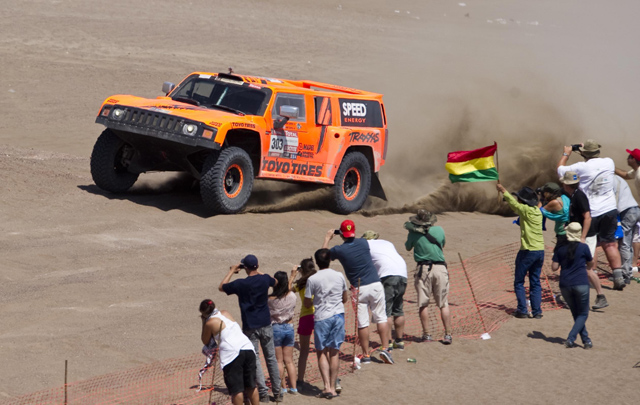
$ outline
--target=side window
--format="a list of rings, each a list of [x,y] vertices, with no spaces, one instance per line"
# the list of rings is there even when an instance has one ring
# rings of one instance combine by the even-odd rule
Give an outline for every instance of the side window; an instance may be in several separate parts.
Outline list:
[[[341,126],[362,127],[372,127],[379,128],[383,127],[383,122],[381,108],[379,102],[374,100],[346,99],[339,99],[341,111],[340,110]]]
[[[297,119],[293,119],[290,121],[299,122],[306,122],[306,112],[304,96],[305,95],[282,93],[276,95],[275,103],[272,112],[272,118],[275,120],[279,115],[280,107],[286,105],[298,107],[299,111],[299,115]]]
[[[315,121],[316,125],[327,126],[332,125],[332,118],[331,101],[329,97],[323,97],[318,96],[314,97],[315,109]]]

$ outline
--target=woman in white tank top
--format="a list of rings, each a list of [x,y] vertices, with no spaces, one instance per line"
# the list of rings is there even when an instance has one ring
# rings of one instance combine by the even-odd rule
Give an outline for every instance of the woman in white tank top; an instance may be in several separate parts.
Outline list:
[[[243,404],[245,396],[254,405],[259,404],[259,396],[256,387],[256,359],[253,345],[238,325],[227,311],[218,311],[211,299],[201,301],[200,308],[202,323],[202,330],[201,339],[205,347],[216,346],[213,342],[217,343],[219,350],[220,366],[223,371],[225,383],[231,395],[233,404]]]

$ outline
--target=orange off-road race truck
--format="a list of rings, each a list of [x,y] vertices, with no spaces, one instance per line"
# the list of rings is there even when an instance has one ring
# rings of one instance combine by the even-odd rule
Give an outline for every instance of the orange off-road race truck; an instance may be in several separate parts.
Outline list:
[[[361,209],[369,194],[385,199],[377,174],[385,162],[388,134],[382,95],[339,86],[309,81],[297,81],[232,74],[195,72],[186,77],[179,85],[165,82],[162,89],[166,96],[150,99],[127,95],[115,95],[105,99],[95,121],[107,127],[97,140],[91,156],[91,173],[97,187],[113,193],[123,193],[133,186],[141,173],[152,171],[181,171],[189,173],[200,182],[200,192],[205,205],[218,214],[235,214],[244,208],[251,194],[254,178],[333,185],[333,211],[344,214]]]

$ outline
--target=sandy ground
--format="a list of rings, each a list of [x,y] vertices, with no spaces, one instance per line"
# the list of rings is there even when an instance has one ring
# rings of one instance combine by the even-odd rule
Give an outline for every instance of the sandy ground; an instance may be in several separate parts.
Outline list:
[[[163,1],[26,0],[0,3],[0,361],[0,400],[63,384],[64,360],[70,360],[70,382],[199,351],[199,322],[196,305],[208,296],[238,316],[236,301],[215,292],[227,266],[249,252],[256,254],[267,273],[287,268],[320,247],[325,230],[336,227],[343,218],[322,210],[322,197],[315,194],[298,195],[292,187],[274,188],[262,182],[248,209],[261,210],[264,201],[277,202],[283,212],[210,217],[187,180],[159,174],[144,176],[128,196],[109,196],[94,186],[87,166],[91,149],[102,128],[93,123],[100,103],[111,94],[128,93],[155,98],[164,80],[176,82],[194,70],[224,71],[230,66],[242,73],[289,78],[306,78],[384,93],[391,135],[389,160],[381,175],[392,207],[403,207],[430,193],[458,192],[447,185],[443,165],[447,151],[477,147],[493,140],[499,141],[501,169],[510,188],[548,179],[563,143],[596,137],[621,167],[639,129],[640,85],[636,2],[556,1],[401,1],[303,2],[283,1]],[[637,333],[640,329],[639,288],[635,283],[622,293],[606,292],[612,306],[588,319],[595,350],[567,350],[560,344],[571,326],[569,311],[553,311],[540,320],[511,320],[486,341],[457,340],[450,348],[438,344],[409,346],[395,366],[372,365],[344,379],[343,403],[414,403],[428,400],[446,403],[636,402],[634,383],[640,375]],[[482,212],[448,212],[439,216],[448,238],[446,254],[452,261],[459,251],[466,258],[517,240],[519,233],[508,218],[484,214],[497,205],[490,183],[474,188],[473,198],[448,198],[438,207]],[[399,247],[404,241],[404,213],[371,217],[352,215],[359,229],[376,229]],[[405,356],[418,358],[417,364],[404,363]],[[311,403],[319,400],[297,397],[296,402]]]

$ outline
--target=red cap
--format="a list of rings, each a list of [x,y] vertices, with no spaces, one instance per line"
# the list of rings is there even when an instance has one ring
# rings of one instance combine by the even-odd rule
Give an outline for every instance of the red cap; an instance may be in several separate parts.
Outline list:
[[[343,221],[340,227],[340,231],[341,231],[343,237],[348,238],[354,237],[355,235],[355,225],[353,221],[349,220],[344,220],[346,221]]]
[[[626,150],[636,161],[640,161],[640,149],[636,149],[632,150],[626,149]]]

